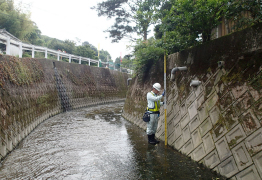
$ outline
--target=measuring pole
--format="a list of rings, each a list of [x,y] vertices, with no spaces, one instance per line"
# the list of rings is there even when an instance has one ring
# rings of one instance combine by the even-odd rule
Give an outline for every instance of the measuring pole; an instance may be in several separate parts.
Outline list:
[[[166,49],[164,52],[164,89],[166,92],[165,96],[164,97],[164,103],[165,119],[165,145],[167,145],[167,116],[166,103],[167,105],[166,101],[166,97],[167,93],[166,88]],[[166,42],[166,33],[164,33],[164,43],[165,41],[164,45]]]

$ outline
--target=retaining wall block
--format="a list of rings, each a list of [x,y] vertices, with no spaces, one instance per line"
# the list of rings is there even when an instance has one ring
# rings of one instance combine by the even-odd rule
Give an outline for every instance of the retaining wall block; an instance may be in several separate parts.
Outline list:
[[[183,145],[184,143],[183,139],[183,135],[182,135],[178,137],[174,143],[174,147],[179,150]]]
[[[244,170],[236,175],[237,180],[257,180],[261,179],[261,178],[258,173],[257,170],[253,164],[252,166],[251,166],[248,168]]]
[[[215,106],[209,111],[209,115],[212,123],[214,125],[220,120],[221,116],[221,114],[219,108],[216,106]]]
[[[174,130],[173,120],[172,122],[172,120],[168,122],[167,125],[167,136],[171,136],[169,135],[172,134]]]
[[[189,126],[186,126],[183,130],[182,128],[183,141],[186,142],[191,138]]]
[[[252,156],[262,150],[262,145],[261,141],[262,137],[262,130],[261,128],[255,132],[245,139],[245,144],[250,155]]]
[[[193,89],[197,98],[199,97],[199,95],[203,92],[203,88],[204,89],[202,84],[200,84],[200,85]]]
[[[179,123],[181,119],[181,114],[179,110],[174,116],[173,121],[174,121],[173,125],[174,123],[174,127],[177,123]]]
[[[206,154],[205,149],[203,143],[196,148],[195,149],[192,153],[193,159],[196,161],[198,161],[202,159]]]
[[[241,86],[238,85],[232,88],[231,91],[235,99],[237,99],[241,97],[248,89],[248,87],[245,82],[244,85],[239,85]]]
[[[220,81],[222,76],[225,75],[226,71],[223,69],[218,69],[218,70],[214,75],[215,79],[214,82],[214,86],[216,86],[219,82]]]
[[[204,88],[205,94],[207,98],[211,98],[209,97],[212,96],[212,95],[215,91],[214,84],[214,80],[212,77],[208,79],[206,83],[205,81]]]
[[[196,100],[192,102],[192,103],[188,108],[188,112],[190,120],[196,116],[197,114],[197,101]]]
[[[194,146],[191,138],[189,141],[185,143],[183,147],[182,147],[180,151],[183,153],[187,155],[193,150]]]
[[[226,137],[230,148],[234,147],[235,146],[240,142],[246,137],[246,135],[241,125],[239,124],[235,127],[232,130],[226,134]]]
[[[212,129],[213,126],[212,125],[210,117],[208,117],[203,123],[199,125],[200,135],[203,136]]]
[[[212,137],[211,133],[207,133],[202,139],[206,154],[207,153],[208,153],[212,151],[215,147],[215,144],[212,138]]]
[[[225,160],[227,158],[232,155],[232,154],[228,145],[227,141],[225,137],[222,138],[215,143],[216,148],[221,161]]]
[[[179,123],[175,125],[174,132],[174,138],[177,139],[182,133],[181,129],[182,131],[180,123]]]
[[[243,128],[247,135],[251,134],[253,132],[258,128],[261,126],[257,118],[254,114],[252,110],[250,109],[247,110],[247,111],[243,113],[240,117],[240,123],[242,124]]]
[[[174,102],[173,111],[173,113],[174,115],[178,113],[180,109],[179,103]]]
[[[220,162],[220,160],[218,156],[218,154],[216,150],[213,151],[207,155],[204,159],[204,161],[207,167],[211,168],[212,169],[217,166]]]
[[[232,149],[232,153],[236,162],[237,166],[240,171],[244,169],[252,164],[253,164],[253,162],[247,150],[246,149],[244,142],[241,143]]]
[[[189,96],[186,100],[186,106],[188,107],[195,101],[196,97],[195,92],[191,92]]]
[[[221,163],[218,167],[220,173],[228,178],[232,177],[234,175],[239,171],[237,167],[233,157],[232,156],[230,157]]]
[[[197,115],[190,121],[192,122],[189,122],[190,131],[192,132],[193,131],[197,128],[198,128],[198,127],[200,124],[199,116]]]
[[[254,156],[252,158],[255,165],[259,173],[261,178],[262,178],[262,151],[260,152]]]
[[[198,127],[191,135],[194,147],[195,149],[201,142],[202,144],[202,140]]]
[[[185,103],[182,103],[180,107],[181,116],[183,117],[187,112],[187,107]]]
[[[235,102],[235,99],[231,92],[232,91],[228,91],[220,100],[219,106],[221,110],[222,111],[223,111],[227,108],[234,102]]]
[[[206,103],[208,110],[212,109],[214,107],[218,100],[218,97],[216,93],[214,93],[206,100],[205,104]]]
[[[182,118],[180,122],[181,124],[181,128],[184,129],[184,128],[189,122],[190,121],[189,114],[187,114],[183,117]]]
[[[199,108],[198,111],[199,119],[200,117],[200,122],[202,122],[209,116],[208,111],[208,107],[207,109],[206,104],[202,104]]]
[[[171,145],[175,142],[176,138],[175,139],[175,134],[173,131],[168,137],[168,139],[167,140],[169,145]]]
[[[197,98],[197,109],[198,109],[204,104],[205,100],[205,95],[203,91]]]
[[[238,120],[238,118],[237,113],[236,115],[234,108],[235,110],[234,105],[231,106],[228,106],[230,107],[226,109],[222,115],[224,122],[224,123],[226,126],[228,130],[229,130],[235,126],[235,125],[239,123]]]

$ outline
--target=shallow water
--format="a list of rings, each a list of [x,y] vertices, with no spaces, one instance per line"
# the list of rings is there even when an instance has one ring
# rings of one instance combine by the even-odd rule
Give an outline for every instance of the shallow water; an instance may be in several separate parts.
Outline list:
[[[31,133],[24,140],[2,163],[0,170],[0,179],[55,179],[72,180],[103,179],[107,180],[124,179],[174,179],[178,180],[203,179],[211,180],[217,178],[224,179],[201,166],[169,147],[165,147],[164,142],[154,146],[147,143],[147,137],[145,131],[125,120],[121,115],[121,110],[124,103],[116,103],[80,109],[64,113],[48,119],[42,123]]]

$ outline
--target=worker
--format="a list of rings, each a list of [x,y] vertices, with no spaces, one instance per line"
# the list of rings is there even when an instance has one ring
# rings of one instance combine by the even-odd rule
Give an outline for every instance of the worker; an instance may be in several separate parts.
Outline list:
[[[150,112],[150,120],[151,121],[147,122],[147,130],[146,130],[148,138],[148,143],[154,145],[159,143],[159,141],[155,139],[155,134],[158,126],[158,122],[160,111],[159,113],[160,106],[164,104],[165,103],[161,102],[160,101],[165,94],[165,89],[162,94],[163,95],[157,95],[159,94],[161,90],[161,86],[159,83],[155,83],[154,85],[153,83],[153,87],[152,91],[148,92],[147,95],[147,101],[148,105],[147,106],[147,111]]]

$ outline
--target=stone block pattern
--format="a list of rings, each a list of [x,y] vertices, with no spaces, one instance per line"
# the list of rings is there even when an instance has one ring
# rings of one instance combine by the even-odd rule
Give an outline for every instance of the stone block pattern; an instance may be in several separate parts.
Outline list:
[[[0,55],[0,143],[0,160],[4,159],[7,154],[11,151],[39,124],[50,117],[62,112],[68,110],[100,104],[120,101],[124,101],[127,89],[126,80],[129,78],[127,74],[96,67],[91,67],[84,65],[41,59],[24,58],[20,59],[15,57],[10,56]]]
[[[240,32],[235,33],[227,37],[217,39],[209,43],[173,54],[168,56],[167,78],[174,67],[178,67],[187,66],[187,71],[182,71],[176,72],[174,81],[167,80],[167,106],[173,106],[167,108],[168,120],[168,132],[169,136],[167,144],[171,146],[195,160],[231,179],[262,179],[262,66],[262,24]],[[158,78],[162,67],[159,62],[156,69],[155,76],[153,74],[154,69],[152,67],[150,83],[140,84],[136,80],[129,94],[133,104],[139,104],[141,109],[141,104],[146,107],[146,92],[151,91],[152,81],[158,80],[161,84],[165,83]],[[164,117],[162,116],[160,120],[157,137],[164,141]],[[191,80],[198,80],[202,82],[198,87],[190,86]],[[143,92],[141,97],[137,97],[136,88]],[[133,114],[132,110],[137,112],[136,108],[128,111],[124,110],[128,114]],[[218,61],[223,61],[223,66],[218,67]],[[238,40],[243,39],[242,45]],[[191,57],[190,63],[186,60]]]
[[[191,88],[185,102],[179,106],[175,106],[173,120],[175,125],[173,133],[174,137],[170,144],[169,144],[183,153],[190,156],[193,160],[203,163],[208,167],[215,170],[228,178],[238,179],[257,178],[262,178],[262,141],[261,114],[260,104],[262,95],[257,92],[250,86],[246,83],[239,84],[225,90],[223,88],[232,82],[227,80],[229,72],[226,72],[225,69],[216,69],[205,82],[205,88]],[[171,88],[180,89],[174,86],[180,82],[178,81]],[[256,74],[262,74],[259,70]],[[219,74],[219,79],[215,77]],[[216,78],[216,83],[212,82]],[[184,82],[186,77],[183,78]]]

